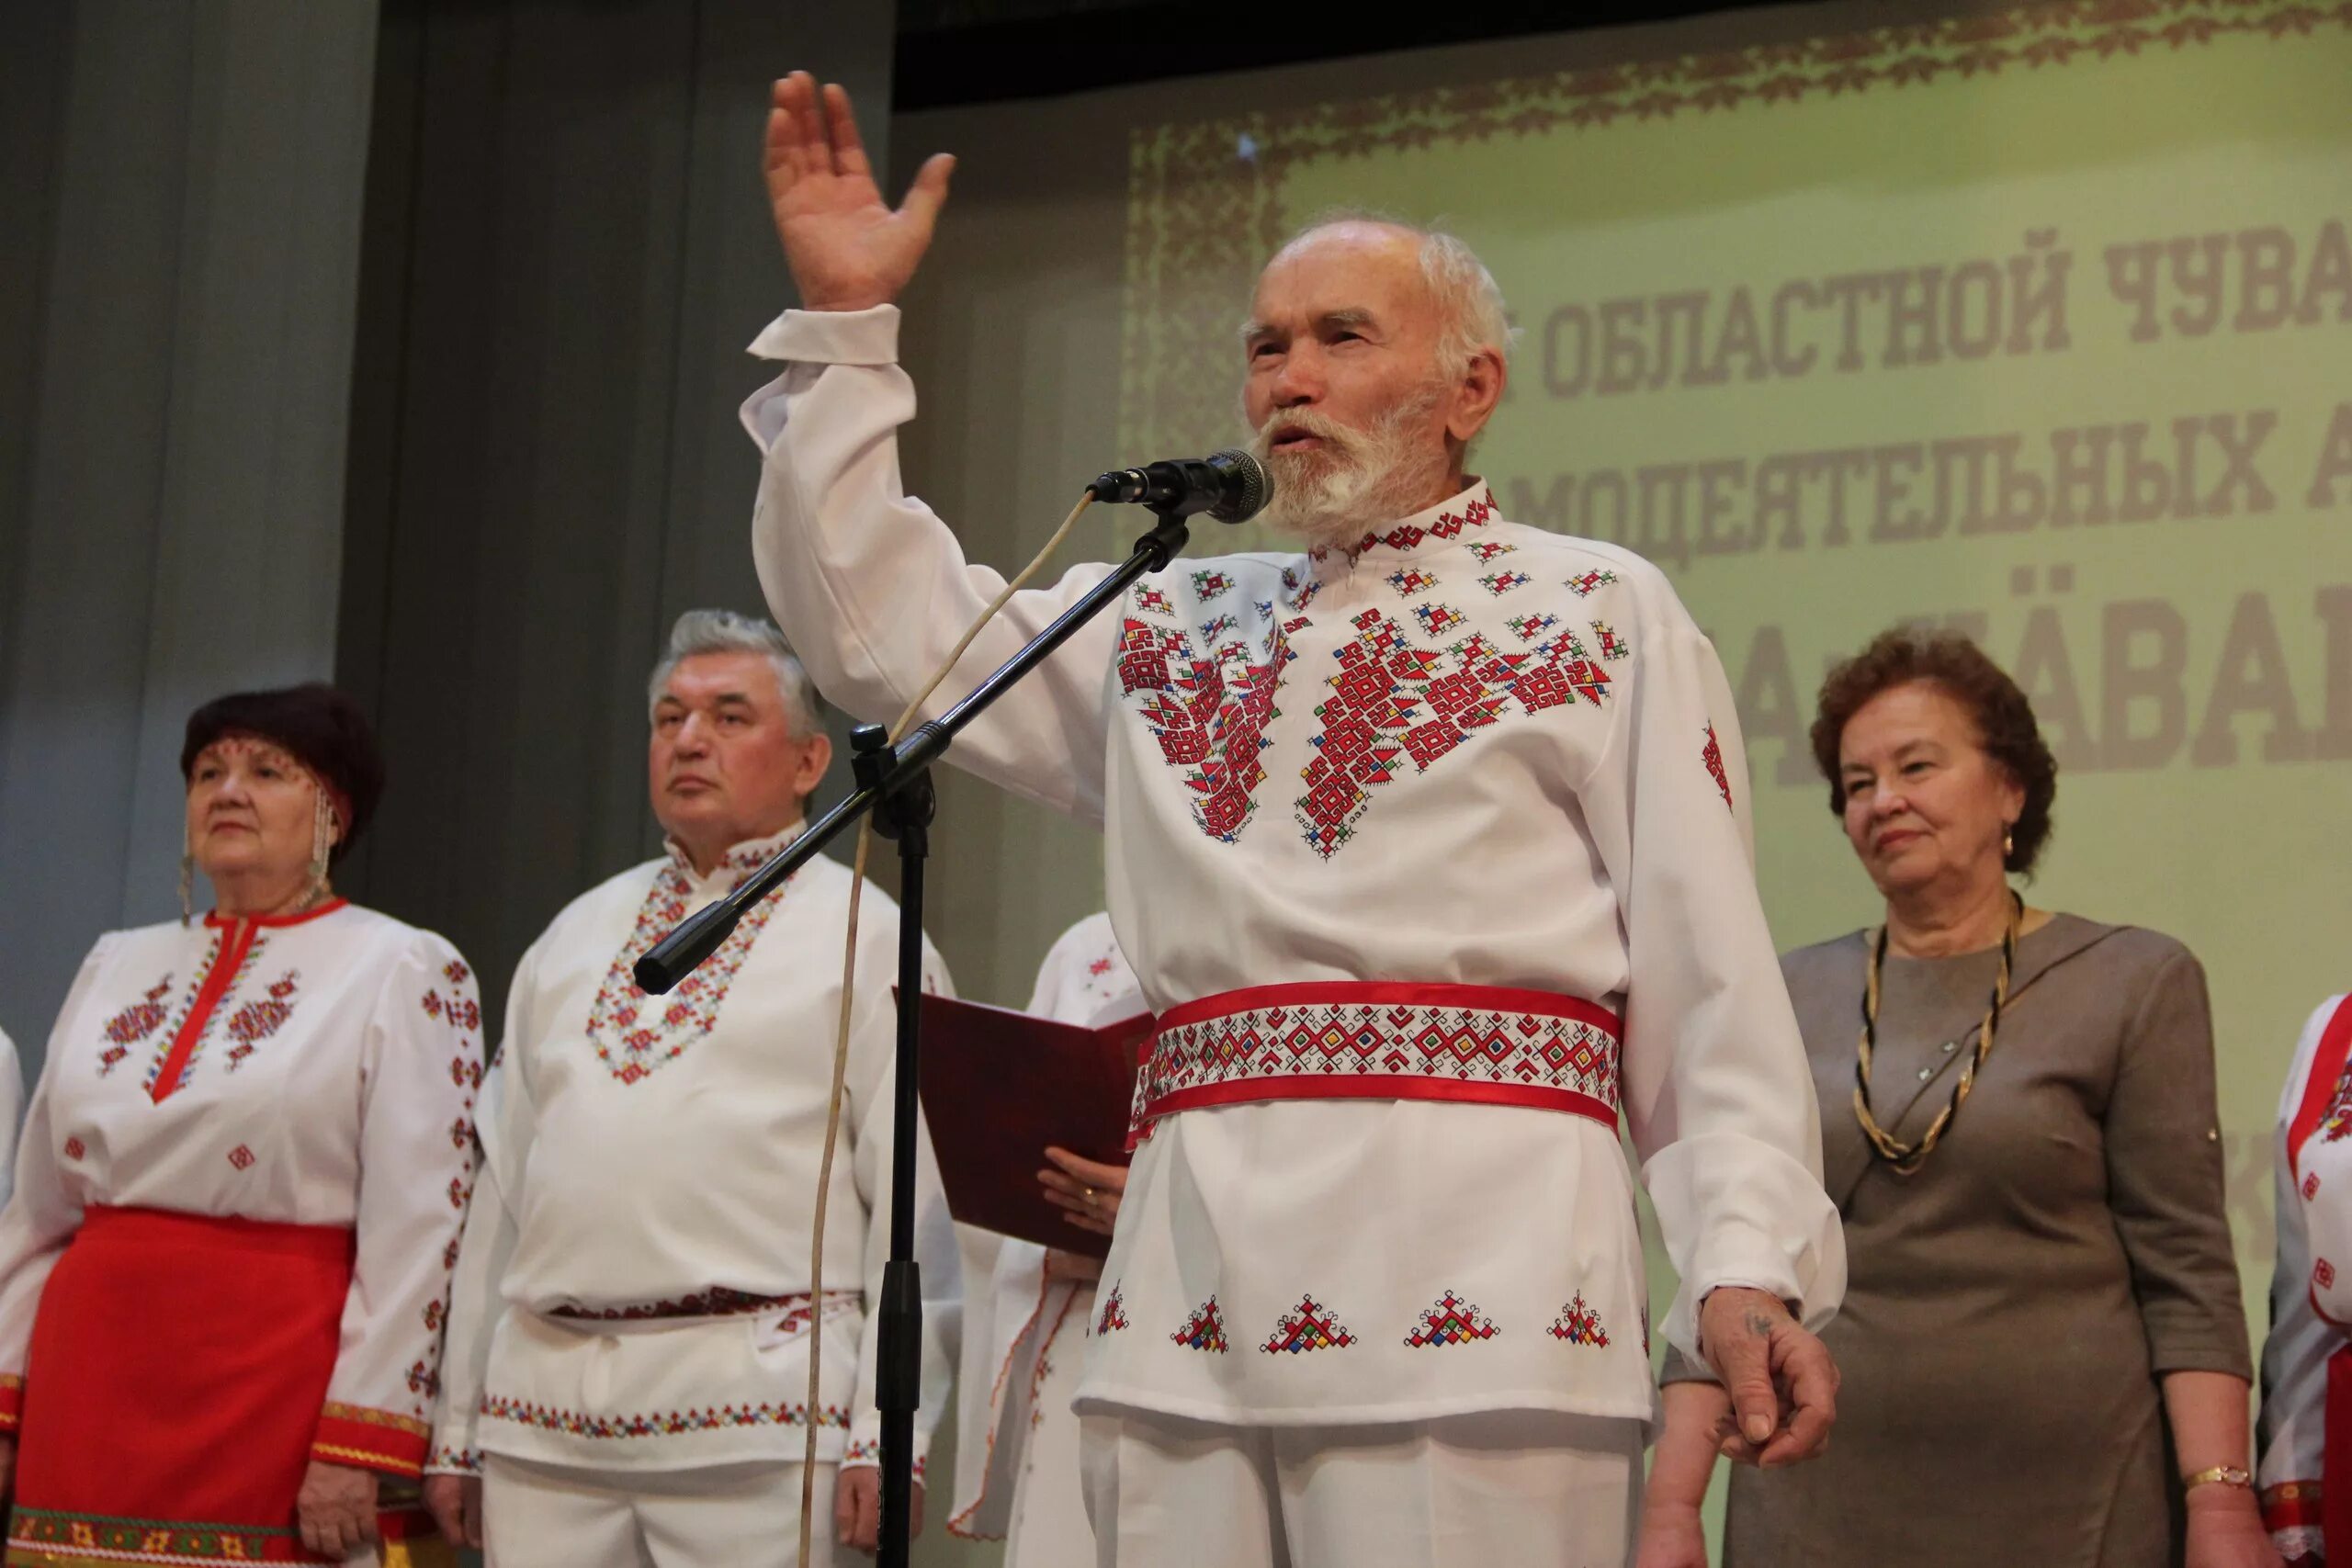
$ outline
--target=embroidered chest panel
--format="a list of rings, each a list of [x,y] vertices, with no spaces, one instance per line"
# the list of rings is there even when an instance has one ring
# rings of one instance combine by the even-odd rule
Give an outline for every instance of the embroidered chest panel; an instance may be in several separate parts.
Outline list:
[[[1394,782],[1405,767],[1425,774],[1473,737],[1513,711],[1529,716],[1580,702],[1600,707],[1609,694],[1611,678],[1570,633],[1528,651],[1506,651],[1476,631],[1439,651],[1415,645],[1398,624],[1376,608],[1354,617],[1355,637],[1335,650],[1339,670],[1324,678],[1328,694],[1314,711],[1322,727],[1313,739],[1314,754],[1301,774],[1306,789],[1295,801],[1295,818],[1307,844],[1327,861],[1354,838],[1379,789]]]
[[[1380,790],[1406,773],[1428,773],[1473,738],[1508,718],[1606,703],[1631,646],[1605,624],[1588,620],[1600,656],[1554,613],[1519,607],[1520,590],[1547,581],[1581,599],[1617,581],[1613,572],[1478,571],[1505,554],[1532,567],[1541,559],[1495,540],[1472,540],[1468,560],[1419,559],[1377,573],[1374,605],[1355,613],[1323,668],[1307,667],[1316,724],[1292,817],[1306,842],[1328,861],[1356,837]],[[1119,693],[1187,787],[1194,826],[1217,841],[1235,843],[1256,817],[1270,730],[1284,716],[1279,700],[1298,660],[1292,639],[1315,620],[1307,612],[1319,584],[1286,569],[1278,598],[1251,601],[1227,570],[1192,572],[1193,605],[1159,588],[1142,587],[1130,595],[1115,657]],[[1488,520],[1484,502],[1473,513],[1366,541],[1408,547],[1432,536],[1449,539]],[[1461,606],[1507,598],[1500,614],[1466,615]]]
[[[234,942],[221,927],[210,929],[204,953],[176,987],[177,971],[166,971],[133,1002],[110,1017],[102,1027],[96,1070],[100,1077],[109,1077],[138,1048],[146,1047],[150,1057],[140,1086],[152,1096],[182,1035],[188,1037],[173,1085],[184,1084],[195,1073],[217,1035],[228,1038],[221,1071],[234,1074],[265,1043],[284,1030],[299,1004],[302,983],[300,969],[264,963],[272,940],[269,931],[254,931],[247,942]],[[233,966],[226,976],[217,974],[223,963]],[[215,992],[206,1006],[206,992]]]
[[[789,882],[749,910],[718,950],[664,997],[648,996],[633,978],[635,963],[695,908],[694,889],[685,874],[673,863],[662,866],[645,897],[629,935],[614,960],[591,1008],[587,1033],[598,1057],[619,1082],[634,1085],[677,1057],[715,1029],[733,980],[789,886]]]
[[[1267,615],[1261,638],[1214,640],[1237,627],[1229,611],[1201,626],[1202,644],[1185,628],[1130,615],[1123,621],[1116,666],[1122,696],[1142,716],[1169,766],[1177,769],[1193,795],[1190,811],[1200,830],[1224,842],[1234,842],[1255,811],[1255,791],[1266,775],[1258,756],[1268,743],[1263,733],[1279,714],[1273,704],[1283,668],[1291,660],[1284,626]],[[1210,578],[1221,598],[1232,586],[1222,573],[1195,573],[1195,584]],[[1142,609],[1139,594],[1129,603]]]

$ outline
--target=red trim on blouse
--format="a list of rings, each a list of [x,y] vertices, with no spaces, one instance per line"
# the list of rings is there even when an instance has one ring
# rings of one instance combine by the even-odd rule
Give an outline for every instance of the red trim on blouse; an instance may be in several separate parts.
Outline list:
[[[206,926],[227,932],[219,953],[161,1066],[150,1095],[159,1104],[180,1086],[182,1074],[205,1032],[209,1018],[241,970],[260,931],[281,929],[312,921],[347,907],[347,899],[333,898],[311,908],[288,914],[256,917],[225,917],[216,910],[205,916]]]
[[[2310,1069],[2305,1078],[2302,1095],[2287,1135],[2291,1171],[2300,1179],[2301,1149],[2325,1119],[2337,1084],[2345,1069],[2347,1055],[2352,1055],[2352,996],[2347,996],[2336,1008],[2324,1029]]]

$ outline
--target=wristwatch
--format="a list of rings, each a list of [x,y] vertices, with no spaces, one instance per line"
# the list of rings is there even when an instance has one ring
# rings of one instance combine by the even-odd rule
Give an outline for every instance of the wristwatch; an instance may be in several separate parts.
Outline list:
[[[2242,1488],[2251,1488],[2254,1479],[2250,1472],[2242,1467],[2225,1465],[2207,1468],[2183,1477],[2184,1489],[2192,1489],[2204,1484],[2218,1483]]]

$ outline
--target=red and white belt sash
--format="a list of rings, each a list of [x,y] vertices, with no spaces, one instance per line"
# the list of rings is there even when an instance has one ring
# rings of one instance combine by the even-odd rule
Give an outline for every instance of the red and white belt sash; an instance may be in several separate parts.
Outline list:
[[[1620,1107],[1618,1064],[1622,1022],[1612,1011],[1582,998],[1536,990],[1420,983],[1306,982],[1223,992],[1174,1007],[1157,1020],[1154,1040],[1136,1077],[1129,1143],[1133,1148],[1160,1117],[1196,1108],[1283,1100],[1411,1099],[1528,1107],[1583,1116],[1614,1129]]]

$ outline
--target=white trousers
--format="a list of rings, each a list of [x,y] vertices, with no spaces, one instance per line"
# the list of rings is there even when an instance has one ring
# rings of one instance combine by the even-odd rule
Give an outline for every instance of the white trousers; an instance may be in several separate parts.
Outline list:
[[[1031,1425],[1019,1459],[1004,1557],[1005,1568],[1091,1568],[1097,1559],[1081,1483],[1080,1422],[1070,1407],[1082,1371],[1084,1346],[1082,1329],[1091,1309],[1091,1291],[1081,1292],[1061,1331],[1045,1347],[1030,1407]]]
[[[759,1462],[662,1472],[595,1472],[545,1466],[492,1454],[485,1456],[483,1506],[487,1568],[702,1568],[706,1565],[792,1565],[796,1561],[803,1467],[795,1463]],[[821,1465],[816,1479],[810,1568],[833,1568],[834,1465]]]
[[[1644,1435],[1640,1423],[1535,1412],[1496,1412],[1394,1425],[1312,1427],[1230,1427],[1131,1412],[1082,1417],[1083,1474],[1100,1568],[1625,1568],[1634,1551]]]

